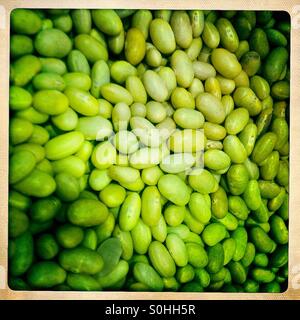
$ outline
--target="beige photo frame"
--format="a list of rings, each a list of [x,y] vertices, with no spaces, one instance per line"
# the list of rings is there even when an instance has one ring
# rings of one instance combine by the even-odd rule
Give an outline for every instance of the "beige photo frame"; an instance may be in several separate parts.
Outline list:
[[[229,0],[223,1],[209,0],[205,1],[187,0],[183,1],[177,0],[132,0],[128,1],[124,0],[54,0],[50,1],[40,0],[0,0],[0,110],[0,194],[0,300],[13,300],[17,299],[34,300],[38,299],[47,300],[161,300],[242,300],[246,299],[265,300],[280,300],[287,299],[300,300],[300,189],[299,185],[300,177],[300,132],[300,25],[300,0]],[[290,121],[290,173],[289,232],[289,269],[288,288],[284,293],[219,293],[207,292],[199,293],[165,292],[156,293],[150,292],[129,292],[119,291],[115,292],[41,291],[14,291],[9,288],[7,283],[8,251],[8,175],[9,115],[9,58],[10,12],[16,8],[108,8],[121,9],[130,8],[165,9],[244,10],[258,10],[285,11],[289,13],[292,25],[291,32],[291,50],[290,54],[291,66]]]

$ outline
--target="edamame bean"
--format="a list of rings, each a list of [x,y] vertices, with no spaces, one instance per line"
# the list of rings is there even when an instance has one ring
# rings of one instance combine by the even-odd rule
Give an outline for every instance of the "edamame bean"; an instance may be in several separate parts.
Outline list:
[[[211,208],[213,216],[219,219],[221,219],[225,217],[228,213],[228,202],[227,195],[225,191],[222,187],[219,187],[217,191],[216,191],[210,195],[211,199]]]
[[[21,57],[13,63],[13,68],[12,75],[11,77],[15,86],[19,86],[22,87],[28,84],[39,71],[41,70],[42,66],[40,60],[36,57],[32,55],[26,55]]]
[[[203,151],[206,140],[205,135],[204,135],[202,130],[186,129],[183,130],[177,130],[173,133],[171,135],[168,141],[169,147],[170,150],[176,153],[180,153],[185,152],[190,153]]]
[[[80,89],[84,91],[89,91],[91,88],[91,78],[86,74],[82,72],[72,72],[65,74],[63,77],[65,84],[66,87],[74,87]]]
[[[175,73],[176,78],[178,85],[179,85],[185,88],[189,87],[193,81],[194,75],[193,65],[189,58],[185,52],[181,50],[177,50],[172,54],[171,59],[171,67]]]
[[[232,258],[234,262],[235,261],[238,261],[242,259],[245,253],[247,245],[248,237],[248,235],[246,229],[243,227],[238,227],[237,229],[233,231],[232,236],[232,237],[235,241],[236,245],[235,251]]]
[[[33,78],[33,86],[38,90],[54,90],[63,91],[65,87],[65,82],[63,78],[59,75],[55,73],[40,73]]]
[[[30,174],[20,181],[14,185],[14,188],[18,191],[26,195],[40,198],[49,196],[50,195],[55,191],[56,187],[56,183],[54,179],[48,174],[41,171],[37,169],[34,169]]]
[[[286,244],[288,241],[288,231],[286,226],[282,218],[277,215],[273,215],[270,219],[271,230],[273,238],[278,244]]]
[[[142,82],[137,76],[128,76],[126,80],[126,88],[131,94],[133,98],[133,100],[136,104],[136,107],[146,103],[147,101],[147,94]],[[131,114],[134,116],[134,114],[133,113],[131,109]],[[134,103],[131,107],[132,110],[133,107]],[[138,114],[135,115],[138,116]],[[141,117],[143,115],[142,113]]]
[[[266,61],[264,65],[263,72],[264,75],[267,80],[272,83],[279,79],[282,72],[286,63],[287,63],[288,55],[286,48],[282,47],[276,47],[276,48],[272,50],[266,59]]]
[[[164,245],[157,241],[154,241],[150,244],[148,253],[152,264],[159,274],[164,277],[173,277],[176,271],[175,263],[170,254]]]
[[[252,270],[252,276],[256,282],[257,281],[259,283],[268,283],[272,282],[275,278],[275,274],[271,271],[267,269],[260,268],[256,268]]]
[[[255,163],[259,164],[263,162],[270,154],[275,146],[277,141],[277,135],[272,132],[268,132],[259,139],[255,145],[255,146],[252,153],[252,159]]]
[[[89,62],[94,63],[98,61],[98,60],[102,60],[107,61],[108,59],[108,53],[106,48],[98,41],[89,35],[85,34],[81,34],[76,36],[74,40],[75,48],[79,50],[86,58]]]
[[[224,265],[227,265],[232,259],[236,251],[236,242],[234,238],[227,238],[229,239],[225,239],[222,244],[224,253]]]
[[[250,88],[246,87],[240,87],[235,90],[233,98],[237,106],[245,108],[249,111],[250,116],[254,116],[260,113],[262,109],[261,103],[259,99],[256,96],[254,92]]]
[[[74,156],[70,156],[60,160],[54,161],[52,163],[52,167],[55,174],[65,172],[73,175],[74,177],[79,178],[84,175],[86,168],[85,163],[78,157]]]
[[[193,37],[192,27],[190,23],[190,20],[188,14],[184,11],[174,11],[171,16],[170,23],[172,29],[174,33],[176,43],[179,47],[184,48],[184,49],[189,47],[192,41]]]
[[[211,210],[209,205],[208,205],[204,195],[200,194],[200,193],[195,192],[191,194],[190,199],[188,204],[192,215],[199,221],[204,224],[208,223],[211,217]],[[201,208],[201,210],[198,209]]]
[[[183,181],[175,175],[172,174],[168,174],[161,177],[158,182],[158,188],[161,194],[169,200],[175,204],[180,206],[185,205],[187,204],[190,198],[190,193],[187,187]]]
[[[224,139],[223,144],[224,150],[230,158],[233,163],[239,164],[244,163],[247,157],[247,154],[243,144],[242,143],[237,136],[233,135],[226,135],[228,136]]]
[[[108,216],[108,211],[105,205],[99,201],[94,200],[90,199],[79,199],[71,204],[68,210],[67,215],[71,223],[79,226],[88,227],[98,225],[104,222]]]
[[[130,167],[125,167],[114,165],[116,166],[111,166],[109,169],[109,175],[112,179],[117,181],[122,184],[123,183],[132,183],[136,181],[140,176],[140,174],[138,170]]]
[[[32,123],[24,119],[19,118],[15,118],[11,121],[10,130],[10,138],[13,144],[19,144],[28,140],[31,136],[33,132],[33,127]]]
[[[277,118],[275,119],[274,119],[271,125],[271,131],[275,133],[277,138],[276,140],[275,149],[278,150],[279,150],[284,146],[288,139],[289,132],[287,123],[284,118]]]
[[[66,277],[66,273],[64,269],[60,267],[57,263],[48,261],[50,262],[41,262],[34,265],[32,267],[29,271],[27,278],[28,282],[32,287],[39,288],[50,288],[56,285],[62,284],[65,281]]]
[[[226,129],[222,126],[218,124],[210,122],[205,122],[203,126],[205,135],[208,139],[216,141],[222,140],[225,138],[226,134]]]
[[[97,225],[94,230],[95,230],[97,236],[97,240],[98,244],[111,237],[112,234],[115,227],[115,220],[116,220],[113,214],[113,213],[109,212],[108,216],[105,221],[101,224]]]
[[[235,216],[240,220],[246,220],[248,216],[249,212],[248,208],[247,208],[246,204],[241,197],[237,196],[229,196],[229,203],[228,201],[229,212],[233,214]]]
[[[238,195],[242,194],[245,190],[248,183],[249,177],[248,171],[247,170],[245,166],[241,164],[235,164],[237,165],[232,165],[228,171],[227,172],[227,181],[230,192],[234,195]]]
[[[33,238],[30,232],[28,231],[18,237],[13,241],[13,245],[14,249],[11,257],[10,258],[10,262],[9,267],[10,273],[14,276],[20,276],[27,272],[31,265],[33,261],[34,247]]]
[[[202,82],[198,78],[194,78],[192,81],[191,85],[189,86],[188,91],[192,94],[193,98],[196,98],[199,93],[204,92],[204,87]]]
[[[168,226],[175,227],[180,225],[183,221],[185,217],[186,212],[185,207],[173,205],[171,205],[167,207],[164,212],[164,218]]]
[[[63,248],[70,249],[75,247],[79,245],[82,241],[84,237],[84,233],[82,229],[79,227],[68,224],[66,224],[57,228],[56,233],[56,238],[58,242]]]
[[[151,228],[152,237],[156,240],[163,243],[165,240],[167,236],[167,225],[163,215],[161,215],[159,221],[158,221],[157,225],[156,225],[152,227]]]
[[[132,65],[136,65],[140,63],[143,59],[145,55],[146,51],[146,46],[145,39],[143,34],[139,29],[135,28],[130,28],[132,29],[129,29],[126,35],[125,46],[125,56],[128,62],[132,64]]]
[[[237,59],[235,55],[225,49],[219,48],[215,49],[214,49],[211,56],[212,62],[215,68],[220,74],[226,78],[232,79],[239,75],[239,74],[242,70],[242,68]]]
[[[144,37],[145,40],[147,40],[149,34],[149,30],[150,24],[152,20],[152,14],[150,10],[138,10],[133,14],[132,19],[132,27],[139,29],[142,33]]]
[[[191,60],[193,61],[196,60],[202,48],[203,42],[202,44],[202,40],[200,37],[198,38],[193,39],[190,45],[185,51],[190,59]]]
[[[219,243],[217,243],[217,244],[208,248],[208,254],[207,252],[208,258],[208,263],[206,267],[206,270],[210,273],[215,273],[219,272],[222,268],[224,264],[224,251],[223,246]]]
[[[207,194],[216,191],[217,187],[217,183],[213,175],[208,171],[204,169],[200,169],[196,168],[191,173],[188,178],[190,186],[196,191],[203,194]]]
[[[71,289],[78,291],[100,291],[101,287],[97,280],[92,277],[93,276],[82,274],[75,274],[69,273],[66,280]]]
[[[172,29],[168,22],[163,20],[164,19],[156,18],[158,19],[153,19],[150,24],[150,28],[149,30],[151,39],[154,45],[161,53],[166,54],[170,54],[175,50],[176,46],[175,37]]]
[[[168,91],[166,86],[164,82],[159,76],[157,73],[151,70],[148,70],[144,73],[143,78],[143,83],[146,90],[149,96],[154,100],[160,102],[162,102],[166,100],[168,95]]]
[[[32,102],[32,97],[31,93],[23,88],[15,86],[11,86],[10,88],[9,99],[9,105],[12,110],[25,110],[31,106]]]
[[[97,272],[97,277],[101,277],[105,276],[114,270],[114,269],[118,264],[122,253],[122,249],[120,240],[116,238],[110,238],[112,239],[108,239],[101,243],[101,244],[97,250],[97,251],[103,259],[104,263],[104,265],[102,269],[98,274]]]
[[[9,232],[11,237],[14,238],[21,236],[24,232],[26,232],[29,227],[29,220],[27,215],[22,211],[16,208],[13,207],[9,209]]]
[[[77,152],[83,143],[84,137],[82,133],[74,131],[75,132],[66,133],[57,137],[54,138],[48,141],[45,146],[46,156],[49,160],[57,160],[62,159],[73,154]]]
[[[122,87],[116,84],[110,83],[103,85],[100,90],[101,95],[107,100],[112,103],[116,104],[120,102],[126,103],[127,105],[131,105],[133,101],[133,99],[129,91]]]
[[[100,191],[99,197],[102,202],[109,208],[118,207],[123,203],[125,199],[126,193],[125,189],[123,187],[113,183],[108,184],[103,190]]]
[[[201,111],[207,121],[209,121],[213,123],[219,124],[223,122],[225,118],[225,111],[223,106],[220,100],[211,94],[209,93],[201,93],[197,96],[196,101],[196,108],[200,111]]]
[[[49,139],[49,134],[47,130],[42,127],[38,125],[34,125],[33,130],[33,132],[29,140],[28,141],[29,143],[33,143],[41,145],[44,145]]]
[[[174,234],[169,234],[166,239],[166,245],[169,251],[177,266],[182,267],[187,265],[188,261],[188,252],[186,247],[183,241],[178,235]]]
[[[161,205],[160,194],[156,186],[149,186],[144,189],[144,190],[142,194],[141,201],[141,216],[143,220],[147,225],[151,227],[157,225],[161,215]]]
[[[181,108],[177,110],[176,110],[173,116],[176,123],[178,125],[183,128],[188,129],[198,129],[203,127],[204,122],[204,118],[201,112],[195,111],[197,110],[192,110],[188,108]]]
[[[185,210],[184,222],[193,233],[200,234],[203,230],[205,225],[198,220],[191,214],[189,210]]]
[[[10,158],[9,177],[9,182],[12,184],[16,183],[20,181],[32,172],[36,165],[36,158],[32,152],[25,150],[17,152]]]
[[[248,208],[252,210],[256,210],[260,207],[261,203],[261,198],[259,186],[257,181],[255,180],[250,180],[243,194],[243,198]]]
[[[62,31],[58,29],[53,28],[51,29],[46,29],[39,32],[35,40],[34,45],[39,54],[43,56],[57,58],[62,58],[69,54],[72,48],[72,44],[70,38]]]
[[[276,247],[276,246],[275,242],[271,239],[265,231],[259,227],[255,227],[250,230],[250,237],[252,241],[256,247],[260,252],[266,253],[270,253],[274,251]]]
[[[148,286],[148,287],[154,291],[162,291],[164,286],[163,281],[157,272],[150,265],[143,263],[139,262],[134,265],[134,267],[133,272],[136,279],[141,282]]]
[[[11,20],[12,29],[17,33],[32,35],[35,34],[41,29],[42,25],[42,21],[41,19],[36,12],[32,10],[22,9],[16,9],[12,11]]]
[[[224,18],[220,18],[217,22],[217,27],[220,34],[220,38],[222,46],[226,49],[232,52],[236,51],[239,45],[238,35],[237,34],[234,28],[229,20]]]
[[[58,115],[66,111],[69,105],[68,100],[66,96],[60,92],[56,90],[41,90],[36,93],[33,98],[33,107],[39,111],[50,115]]]
[[[70,72],[81,72],[88,75],[90,74],[90,67],[88,61],[86,57],[81,51],[77,50],[72,50],[69,54],[67,60],[67,64]],[[65,71],[64,71],[63,74],[67,72]],[[52,66],[51,70],[53,68]]]
[[[76,179],[73,175],[66,173],[62,172],[64,173],[60,173],[55,176],[56,188],[56,193],[60,199],[67,202],[69,201],[73,201],[77,199],[78,199],[81,190],[80,187],[80,180]]]
[[[9,196],[9,205],[20,210],[25,210],[29,208],[31,204],[31,199],[14,190],[11,190]]]
[[[263,78],[260,76],[256,75],[250,78],[250,86],[260,100],[266,99],[269,96],[270,92],[270,87],[267,81]]]
[[[80,274],[80,273],[93,275],[98,273],[103,267],[104,263],[102,257],[96,252],[90,249],[82,247],[77,247],[79,248],[67,249],[62,251],[59,255],[59,263],[62,267],[64,269],[73,273]]]
[[[142,221],[143,220],[139,218],[136,220],[138,220],[134,227],[132,228],[131,233],[134,249],[138,254],[144,254],[147,252],[152,240],[151,229]]]
[[[239,139],[242,143],[243,144],[247,154],[248,157],[252,152],[254,148],[256,141],[258,130],[257,126],[255,124],[251,123],[248,123],[240,133],[238,136]]]
[[[172,93],[171,95],[171,99],[172,105],[175,109],[183,108],[194,109],[195,107],[195,102],[193,96],[192,98],[192,94],[185,89],[183,88],[175,88]]]
[[[42,259],[47,260],[53,259],[58,253],[59,251],[59,246],[54,237],[50,234],[42,234],[37,240],[36,247],[37,253]]]
[[[90,32],[91,28],[91,14],[89,10],[85,9],[76,9],[71,12],[71,14],[72,20],[75,28],[78,34],[87,34]]]
[[[210,64],[205,62],[199,61],[194,61],[193,63],[193,67],[194,73],[196,78],[200,80],[206,80],[210,78],[214,78],[216,75],[216,71],[214,67]]]
[[[123,27],[122,22],[120,18],[114,10],[110,9],[102,10],[96,9],[91,11],[93,21],[99,30],[100,30],[106,34],[111,36],[115,36],[119,34],[122,30]]]
[[[207,46],[208,47],[212,49],[217,48],[220,42],[220,35],[218,31],[218,30],[213,23],[209,21],[205,21],[204,24],[204,28],[202,33],[202,37],[204,42]]]
[[[222,224],[216,223],[212,223],[205,227],[204,231],[203,229],[202,237],[203,241],[209,246],[213,246],[215,245],[224,239],[226,233],[226,229],[225,228]]]
[[[96,275],[96,279],[102,288],[108,288],[112,287],[113,289],[113,286],[118,284],[127,274],[129,270],[129,268],[128,263],[124,260],[120,260],[118,264],[110,273],[105,276],[100,276]]]
[[[243,55],[240,61],[243,69],[249,77],[254,76],[258,71],[261,66],[261,59],[259,54],[255,51],[249,51]]]
[[[226,130],[228,134],[235,135],[242,131],[245,127],[247,124],[249,120],[249,113],[247,109],[243,108],[238,108],[234,110],[226,117],[225,126]]]
[[[61,201],[57,198],[53,196],[50,197],[41,199],[37,201],[32,205],[30,213],[30,217],[36,222],[42,223],[53,219],[58,213],[61,209],[62,208]]]

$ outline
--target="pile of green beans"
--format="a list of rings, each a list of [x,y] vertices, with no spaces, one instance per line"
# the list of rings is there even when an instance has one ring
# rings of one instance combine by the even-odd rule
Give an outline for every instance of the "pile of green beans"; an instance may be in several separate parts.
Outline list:
[[[9,287],[15,290],[167,291],[282,292],[286,289],[288,273],[288,213],[289,145],[288,110],[289,102],[289,50],[290,22],[284,13],[265,11],[201,11],[82,9],[71,10],[61,9],[38,10],[16,9],[11,14],[10,118],[9,207]]]

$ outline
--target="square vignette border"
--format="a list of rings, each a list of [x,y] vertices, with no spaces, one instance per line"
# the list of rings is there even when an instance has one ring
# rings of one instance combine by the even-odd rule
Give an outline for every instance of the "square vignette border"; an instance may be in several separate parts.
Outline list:
[[[125,0],[54,0],[50,2],[38,0],[0,0],[0,41],[1,45],[0,52],[0,107],[1,111],[0,124],[0,251],[0,300],[106,300],[300,300],[300,215],[296,215],[300,208],[300,191],[297,184],[300,179],[300,125],[300,112],[296,109],[300,99],[300,0],[254,0],[250,2],[246,0],[228,0],[221,2],[214,0],[209,0],[201,2],[194,0],[166,0],[162,1],[158,0],[133,0],[129,2]],[[289,266],[288,287],[286,291],[281,293],[239,293],[205,292],[198,293],[168,292],[155,293],[151,292],[105,291],[101,292],[55,291],[13,291],[7,285],[8,253],[8,182],[9,108],[8,104],[9,92],[9,66],[10,12],[16,8],[73,8],[108,8],[163,9],[171,9],[242,10],[257,10],[286,11],[290,16],[292,25],[290,51],[291,89],[290,94],[290,177],[289,188],[290,192],[289,205]]]

